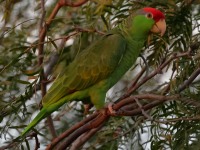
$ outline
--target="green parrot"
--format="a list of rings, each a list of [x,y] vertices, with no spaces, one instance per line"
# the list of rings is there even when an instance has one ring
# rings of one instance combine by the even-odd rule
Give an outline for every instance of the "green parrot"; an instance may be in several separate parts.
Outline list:
[[[66,68],[65,72],[58,76],[42,100],[43,107],[41,110],[31,123],[24,130],[21,135],[22,137],[34,127],[40,121],[55,111],[60,107],[67,102],[74,100],[79,101],[83,101],[88,100],[97,108],[95,109],[100,109],[104,107],[105,99],[107,91],[117,83],[122,77],[132,66],[135,62],[140,52],[148,38],[151,33],[155,33],[163,35],[166,29],[165,16],[161,11],[154,8],[149,7],[145,7],[136,11],[123,21],[123,22],[103,36],[97,41],[93,43],[83,51],[80,52],[75,58]]]

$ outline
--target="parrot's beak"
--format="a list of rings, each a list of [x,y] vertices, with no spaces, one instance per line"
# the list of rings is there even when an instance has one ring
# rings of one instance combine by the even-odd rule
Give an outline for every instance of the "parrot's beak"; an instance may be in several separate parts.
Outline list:
[[[162,19],[160,20],[154,24],[154,25],[151,30],[152,33],[160,33],[161,36],[163,36],[166,30],[166,24],[165,19]]]
[[[162,19],[160,20],[154,24],[151,30],[151,33],[161,34],[159,35],[163,36],[166,30],[166,24],[165,19]],[[150,44],[150,43],[152,36],[151,38],[152,34],[149,34],[147,42],[149,46]]]

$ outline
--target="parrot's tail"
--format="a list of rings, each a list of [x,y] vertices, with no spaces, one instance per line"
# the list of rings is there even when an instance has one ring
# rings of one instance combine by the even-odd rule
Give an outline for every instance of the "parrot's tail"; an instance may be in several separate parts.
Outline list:
[[[39,113],[38,115],[37,113],[37,115],[33,120],[24,130],[21,134],[20,136],[23,138],[23,136],[24,138],[26,134],[33,128],[44,118],[48,115],[46,109],[43,107]]]

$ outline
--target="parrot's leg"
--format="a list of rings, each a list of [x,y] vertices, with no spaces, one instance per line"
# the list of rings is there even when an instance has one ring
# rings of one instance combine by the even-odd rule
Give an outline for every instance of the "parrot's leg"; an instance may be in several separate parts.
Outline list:
[[[111,86],[110,87],[110,82],[106,80],[105,80],[101,82],[94,87],[96,88],[90,89],[89,93],[91,101],[97,109],[101,109],[101,108],[105,107],[105,100],[106,94],[108,90]],[[109,103],[107,106],[108,109],[111,115],[115,116],[116,115],[116,111],[113,108],[114,103]]]
[[[81,100],[84,105],[84,115],[85,115],[89,114],[89,110],[94,106],[91,102],[90,97],[88,97],[86,98]]]
[[[106,91],[102,90],[95,90],[91,92],[90,93],[91,101],[98,110],[104,107],[105,107],[105,103]],[[113,108],[114,103],[110,102],[106,107],[107,107],[110,113],[110,115],[115,116],[117,115],[117,113]]]
[[[106,92],[99,90],[94,90],[90,91],[90,99],[92,103],[96,108],[98,110],[104,107],[105,102]]]
[[[89,111],[93,106],[93,104],[84,104],[84,115],[86,115],[90,112]]]

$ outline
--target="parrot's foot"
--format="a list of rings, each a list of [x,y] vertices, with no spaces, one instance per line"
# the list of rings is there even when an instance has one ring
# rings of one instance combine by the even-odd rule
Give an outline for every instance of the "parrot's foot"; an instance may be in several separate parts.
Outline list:
[[[94,106],[91,104],[84,104],[84,115],[85,115],[89,114],[89,110]]]
[[[109,103],[107,106],[108,109],[111,116],[116,116],[117,114],[117,113],[113,108],[113,106],[116,104],[113,103]]]

